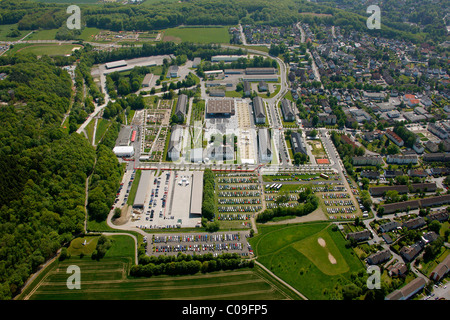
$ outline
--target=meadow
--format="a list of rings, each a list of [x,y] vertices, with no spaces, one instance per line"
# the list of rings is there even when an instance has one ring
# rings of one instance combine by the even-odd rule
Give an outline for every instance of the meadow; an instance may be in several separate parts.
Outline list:
[[[220,27],[181,27],[171,28],[163,30],[164,34],[163,41],[169,41],[180,42],[184,41],[198,43],[229,43],[230,37],[228,31],[228,27],[224,26]]]
[[[30,52],[36,55],[46,55],[50,56],[71,54],[74,47],[81,47],[80,45],[66,44],[60,44],[62,45],[54,44],[17,44],[7,52],[7,55],[11,55],[17,52],[28,53]]]
[[[264,265],[276,275],[291,285],[308,298],[315,300],[330,299],[334,298],[334,290],[347,280],[352,273],[356,273],[364,270],[363,265],[352,250],[345,247],[345,240],[340,231],[333,231],[329,222],[282,225],[262,226],[258,227],[258,234],[250,240],[258,261]]]

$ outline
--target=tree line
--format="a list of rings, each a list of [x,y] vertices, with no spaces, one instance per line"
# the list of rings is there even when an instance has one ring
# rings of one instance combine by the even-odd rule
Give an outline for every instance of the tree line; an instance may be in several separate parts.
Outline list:
[[[176,256],[161,256],[157,257],[153,256],[150,257],[145,255],[139,259],[139,264],[131,267],[130,272],[130,276],[139,277],[147,277],[159,275],[178,275],[195,274],[199,272],[203,273],[224,270],[230,270],[249,267],[254,267],[254,261],[241,259],[237,253],[223,253],[215,257],[210,253],[199,255],[194,255],[192,256],[181,253]]]
[[[317,209],[319,202],[318,198],[313,193],[311,187],[307,186],[305,190],[299,193],[299,197],[298,202],[300,203],[293,207],[289,207],[279,206],[276,208],[271,209],[267,209],[257,215],[256,220],[257,222],[262,223],[269,221],[277,217],[296,216],[303,216],[308,214],[312,212]]]

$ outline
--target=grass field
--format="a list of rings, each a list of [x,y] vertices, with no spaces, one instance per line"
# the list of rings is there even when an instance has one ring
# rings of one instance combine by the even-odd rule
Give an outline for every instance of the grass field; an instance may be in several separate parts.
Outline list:
[[[16,44],[12,49],[7,52],[8,56],[18,52],[26,53],[30,52],[36,55],[46,55],[50,56],[61,55],[71,54],[73,47],[82,47],[78,45],[68,44],[57,45],[59,44]]]
[[[224,27],[181,27],[171,28],[163,30],[164,34],[163,41],[171,41],[178,42],[185,41],[197,43],[229,43],[230,37],[228,31],[228,27],[222,26]]]
[[[334,287],[349,277],[351,273],[358,272],[364,270],[362,264],[351,249],[345,249],[345,240],[339,231],[332,231],[329,223],[315,223],[291,225],[260,226],[258,235],[250,240],[259,261],[274,273],[310,299],[330,299]],[[318,241],[324,241],[325,245],[322,244]]]
[[[113,244],[104,258],[99,261],[93,260],[87,255],[94,250],[98,237],[87,237],[74,240],[68,250],[72,255],[69,259],[62,261],[55,261],[42,276],[37,279],[21,298],[33,300],[82,300],[95,299],[99,300],[158,299],[175,299],[179,300],[188,299],[244,299],[259,300],[292,299],[298,298],[290,291],[274,280],[264,271],[258,267],[252,268],[184,276],[159,276],[147,278],[132,278],[127,275],[131,264],[134,245],[132,238],[125,236],[113,236]],[[66,269],[71,265],[77,265],[80,269],[80,279],[81,285],[79,290],[69,290],[65,284],[69,276]],[[78,257],[80,253],[86,254],[83,258]],[[86,240],[86,245],[81,244]]]
[[[0,25],[0,41],[15,41],[20,39],[30,32],[31,31],[25,30],[19,30],[20,34],[19,36],[15,37],[7,37],[7,35],[10,31],[11,30],[17,30],[17,24],[9,24],[5,25]]]

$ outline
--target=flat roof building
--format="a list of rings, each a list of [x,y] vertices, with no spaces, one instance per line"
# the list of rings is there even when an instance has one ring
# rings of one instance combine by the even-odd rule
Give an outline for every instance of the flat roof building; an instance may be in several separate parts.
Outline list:
[[[127,66],[127,62],[124,60],[120,60],[118,61],[110,62],[105,64],[105,66],[107,69],[111,69],[120,67]]]
[[[142,170],[140,180],[138,186],[138,187],[133,205],[134,208],[144,208],[145,202],[149,187],[152,173],[150,170]]]
[[[191,191],[190,212],[191,215],[200,215],[202,214],[202,210],[203,188],[203,171],[194,171],[193,174]]]
[[[246,58],[246,56],[244,55],[218,55],[216,56],[212,56],[211,58],[211,62],[221,62],[219,61],[228,62],[232,62],[236,61],[241,58]]]
[[[114,154],[118,157],[130,157],[134,156],[134,147],[132,146],[115,146],[113,150]]]
[[[246,68],[245,71],[246,75],[269,75],[276,74],[276,69],[274,68]]]
[[[206,116],[209,117],[230,117],[230,116],[235,114],[235,111],[234,100],[230,99],[209,99],[208,101],[207,99],[206,110]]]

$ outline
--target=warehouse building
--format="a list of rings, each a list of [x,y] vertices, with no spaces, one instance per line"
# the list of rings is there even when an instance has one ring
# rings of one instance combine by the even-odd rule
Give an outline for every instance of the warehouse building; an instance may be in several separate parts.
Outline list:
[[[246,68],[245,71],[246,75],[271,75],[276,74],[276,69],[274,68]]]
[[[134,147],[132,146],[115,146],[113,150],[114,154],[118,157],[125,158],[133,157],[134,155]]]
[[[209,117],[229,117],[235,114],[235,110],[234,101],[233,99],[208,99],[206,105],[206,116]]]
[[[136,208],[143,209],[145,204],[145,200],[147,195],[151,179],[152,172],[149,170],[142,170],[140,179],[138,187],[133,205],[133,208]]]
[[[241,58],[246,58],[246,56],[244,55],[218,55],[216,56],[212,56],[211,58],[211,62],[221,62],[219,61],[228,62],[232,62],[236,61]]]
[[[111,69],[121,67],[127,66],[127,62],[124,60],[120,60],[118,61],[110,62],[105,64],[105,66],[107,69]]]
[[[197,216],[202,214],[202,210],[203,188],[203,171],[194,171],[193,173],[192,184],[191,192],[190,211],[190,215],[195,215]]]

